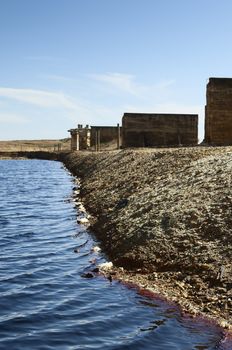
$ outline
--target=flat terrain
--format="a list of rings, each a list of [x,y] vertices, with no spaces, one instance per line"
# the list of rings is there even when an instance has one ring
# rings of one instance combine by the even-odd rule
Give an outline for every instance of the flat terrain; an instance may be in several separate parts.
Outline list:
[[[64,139],[62,140],[24,140],[4,141],[0,141],[0,152],[23,152],[40,151],[51,151],[66,150],[70,150],[70,139]]]

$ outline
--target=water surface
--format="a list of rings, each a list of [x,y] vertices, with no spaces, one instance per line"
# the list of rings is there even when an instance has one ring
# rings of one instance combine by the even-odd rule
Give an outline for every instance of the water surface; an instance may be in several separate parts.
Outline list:
[[[231,343],[225,340],[222,330],[218,327],[182,316],[177,309],[161,301],[142,296],[135,290],[115,281],[111,283],[101,275],[88,280],[82,277],[83,272],[91,270],[93,266],[91,262],[96,258],[98,263],[104,261],[104,257],[91,251],[92,246],[97,244],[91,234],[86,232],[85,228],[77,224],[77,212],[72,201],[73,178],[59,162],[32,160],[1,160],[0,165],[0,191],[1,195],[0,206],[0,349],[20,350],[43,349],[102,349],[106,350],[121,349],[181,349],[185,350],[192,349],[232,349]],[[86,242],[76,254],[73,250]]]

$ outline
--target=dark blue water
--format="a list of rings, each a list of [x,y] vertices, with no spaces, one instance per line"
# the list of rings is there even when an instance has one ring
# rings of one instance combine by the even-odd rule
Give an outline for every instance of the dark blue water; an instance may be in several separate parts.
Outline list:
[[[181,316],[178,310],[160,300],[150,299],[139,294],[135,289],[127,287],[116,281],[110,282],[101,275],[91,279],[82,278],[82,274],[91,268],[91,260],[105,261],[102,255],[91,252],[91,247],[96,244],[83,227],[76,225],[77,213],[72,201],[73,178],[63,169],[62,164],[57,162],[30,160],[1,160],[0,165],[0,329],[0,349],[18,350],[23,349],[131,349],[199,349],[232,349],[231,345],[225,338],[221,329],[201,321],[195,321]],[[75,253],[74,249],[88,240],[88,242]]]

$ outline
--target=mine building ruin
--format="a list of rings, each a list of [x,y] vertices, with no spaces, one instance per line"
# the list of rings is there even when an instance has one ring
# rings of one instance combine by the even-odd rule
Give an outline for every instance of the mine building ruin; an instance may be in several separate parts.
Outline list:
[[[121,144],[121,128],[119,125],[115,126],[93,126],[89,127],[87,124],[84,128],[81,124],[78,124],[78,127],[73,129],[68,130],[71,136],[71,150],[75,151],[78,150],[86,150],[92,148],[96,150],[96,151],[100,151],[101,145],[109,143],[113,144],[115,148],[119,149]]]
[[[142,113],[124,113],[122,120],[122,148],[131,147],[142,147],[171,146],[188,146],[197,145],[198,141],[198,115],[194,114],[164,114]]]
[[[118,125],[116,126],[91,126],[91,138],[90,143],[92,147],[96,146],[96,150],[100,150],[100,144],[113,143],[117,144],[116,148],[119,149],[121,141],[121,128],[118,123]]]
[[[204,142],[208,144],[215,145],[232,145],[232,78],[209,78],[209,81],[207,85],[206,97],[205,118],[205,135]]]
[[[84,128],[82,124],[78,124],[77,128],[68,130],[71,136],[71,150],[73,151],[87,149],[90,147],[90,129],[88,125],[87,124]]]

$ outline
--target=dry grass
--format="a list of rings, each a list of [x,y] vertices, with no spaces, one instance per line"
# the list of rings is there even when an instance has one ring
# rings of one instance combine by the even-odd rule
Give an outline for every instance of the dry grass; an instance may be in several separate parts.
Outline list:
[[[0,152],[17,152],[24,151],[22,152],[29,151],[49,151],[70,150],[70,139],[64,139],[60,140],[20,140],[4,141],[0,141]]]

